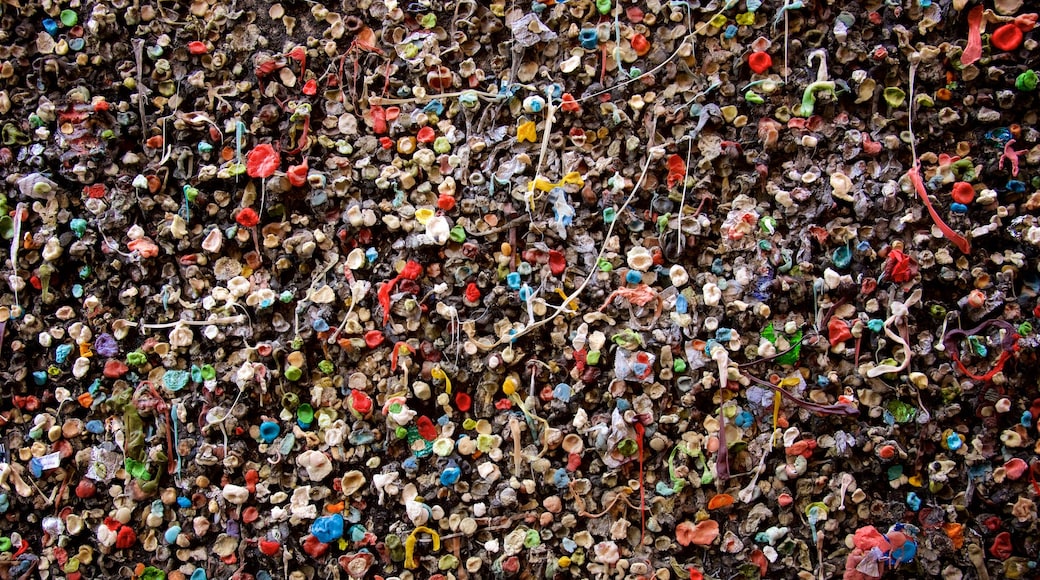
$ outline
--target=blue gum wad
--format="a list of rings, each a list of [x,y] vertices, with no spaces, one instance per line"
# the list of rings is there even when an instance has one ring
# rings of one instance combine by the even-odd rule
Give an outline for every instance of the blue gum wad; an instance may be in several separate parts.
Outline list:
[[[330,543],[342,537],[344,532],[344,519],[341,514],[318,517],[311,526],[311,532],[321,543]]]

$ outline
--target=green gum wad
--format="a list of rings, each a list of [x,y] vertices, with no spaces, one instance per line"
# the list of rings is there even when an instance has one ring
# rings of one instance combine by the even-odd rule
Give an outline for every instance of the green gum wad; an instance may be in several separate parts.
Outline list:
[[[69,9],[65,9],[60,12],[59,18],[64,26],[69,27],[75,26],[78,22],[78,17],[77,13],[73,10]]]
[[[284,374],[285,378],[291,381],[298,381],[302,376],[302,369],[291,365],[286,368]]]
[[[8,123],[2,127],[2,140],[4,145],[26,145],[32,141],[29,136],[22,132],[12,123]]]
[[[638,450],[638,444],[632,439],[626,438],[617,443],[617,448],[618,452],[625,457],[629,457],[636,454]]]
[[[816,101],[816,97],[817,93],[826,92],[833,94],[836,86],[833,81],[816,81],[807,86],[803,94],[803,100],[800,106],[796,107],[795,115],[801,117],[809,117],[813,114]]]
[[[898,423],[906,423],[912,420],[916,415],[916,408],[901,401],[897,400],[888,401],[887,409]]]
[[[902,477],[904,469],[902,465],[897,464],[890,467],[887,471],[887,477],[889,481],[893,481]]]
[[[298,395],[290,392],[284,394],[281,401],[283,408],[290,411],[294,411],[300,404]]]
[[[883,92],[883,96],[885,100],[891,107],[896,108],[900,107],[904,103],[906,96],[905,91],[898,87],[886,87]]]
[[[480,451],[485,453],[489,452],[493,449],[494,445],[494,438],[492,435],[484,434],[479,434],[477,438],[477,447]]]
[[[125,438],[124,445],[124,467],[139,483],[142,490],[149,493],[157,489],[158,481],[152,481],[152,477],[148,470],[147,458],[145,452],[145,442],[144,423],[137,408],[132,401],[132,389],[127,388],[121,391],[110,399],[110,404],[116,409],[122,411],[123,430]]]
[[[659,216],[656,223],[658,230],[659,234],[664,232],[668,228],[668,223],[671,217],[670,213]]]
[[[147,465],[145,463],[128,458],[126,458],[124,464],[125,469],[136,479],[148,481],[152,476],[148,473]]]
[[[4,215],[0,217],[0,237],[6,240],[11,240],[14,236],[14,221],[9,215]]]
[[[201,375],[204,380],[213,380],[216,376],[216,372],[214,367],[210,364],[206,364],[201,367]]]
[[[384,541],[387,549],[390,555],[391,560],[395,562],[400,562],[404,560],[405,556],[405,550],[399,536],[395,535],[388,535]]]
[[[1036,72],[1032,70],[1027,70],[1019,75],[1016,79],[1015,84],[1016,88],[1021,91],[1030,92],[1036,90],[1038,83],[1038,76]]]
[[[69,221],[70,229],[75,233],[78,238],[82,238],[86,232],[87,224],[86,220],[79,218],[75,218]],[[6,203],[0,206],[0,213],[6,213]]]
[[[638,348],[642,345],[642,337],[634,331],[630,329],[625,329],[612,337],[612,341],[620,347],[630,350],[634,350]]]
[[[302,403],[297,409],[297,416],[299,420],[304,423],[312,423],[314,419],[314,411],[311,405],[307,403]]]
[[[705,466],[705,469],[702,475],[700,480],[702,485],[708,485],[714,481],[714,476],[711,471],[709,467]]]
[[[974,166],[971,157],[965,157],[951,164],[952,171],[954,171],[955,175],[966,181],[972,181],[976,178]]]

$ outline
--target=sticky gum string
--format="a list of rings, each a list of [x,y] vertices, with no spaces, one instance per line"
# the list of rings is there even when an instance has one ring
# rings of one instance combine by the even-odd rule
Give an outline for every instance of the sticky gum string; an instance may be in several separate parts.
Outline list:
[[[523,401],[517,393],[518,380],[515,374],[510,374],[505,380],[501,388],[506,397],[518,406],[533,429],[535,421],[541,423],[543,427],[542,438],[542,449],[537,457],[540,458],[548,451],[548,434],[550,427],[548,421],[530,412],[527,408]],[[518,425],[517,429],[514,433],[514,460],[516,464],[516,471],[519,472],[520,457],[520,450],[517,446],[520,439]],[[534,378],[532,374],[532,389]]]
[[[970,242],[963,236],[955,231],[942,220],[932,205],[920,174],[920,162],[916,158],[912,167],[908,172],[908,174],[916,192],[921,199],[933,221],[943,234],[949,240],[964,254],[971,254],[971,249]]]
[[[663,61],[655,67],[636,76],[617,83],[602,90],[574,99],[579,103],[591,100],[651,76],[664,69],[669,63],[677,58],[688,41],[693,47],[697,37],[710,27],[714,17],[722,15],[728,10],[737,5],[738,0],[726,0],[725,4],[710,18],[688,34],[672,53]],[[427,102],[437,99],[457,98],[465,94],[472,94],[493,102],[501,100],[505,95],[498,93],[492,93],[484,91],[469,90],[448,93],[430,94],[419,97],[400,98],[370,97],[369,101],[370,105],[378,106],[391,104],[396,105],[412,103]],[[527,89],[527,85],[519,85]]]
[[[725,412],[723,408],[725,401],[721,401],[719,411],[719,447],[716,459],[716,471],[717,485],[723,484],[729,479],[730,475],[728,460],[728,450],[725,429]],[[717,363],[720,394],[725,388],[728,381],[728,375],[729,357],[725,347],[717,345],[709,353],[712,359]]]
[[[425,526],[418,526],[411,532],[405,542],[405,554],[404,567],[410,569],[414,569],[418,567],[414,557],[414,552],[417,541],[417,534],[422,533],[427,533],[432,537],[433,543],[433,548],[435,551],[440,549],[440,535],[435,531]]]
[[[755,497],[754,493],[757,487],[759,478],[765,470],[766,465],[766,461],[775,443],[777,436],[777,431],[774,425],[773,431],[770,437],[768,446],[764,449],[758,464],[752,471],[752,478],[748,483],[738,494],[739,499],[745,503],[751,503]],[[777,399],[780,393],[774,393]]]
[[[349,320],[349,316],[354,311],[355,307],[367,294],[371,287],[371,284],[365,280],[358,281],[354,279],[353,272],[349,267],[344,267],[344,273],[345,277],[350,284],[351,294],[351,303],[346,312],[341,323],[329,336],[327,343],[330,344],[334,343],[345,328]],[[392,361],[396,363],[396,353],[392,357]]]
[[[138,387],[138,391],[146,386],[152,397],[156,400],[155,409],[161,418],[165,419],[166,442],[170,451],[167,463],[167,471],[169,475],[179,471],[180,457],[174,445],[174,425],[171,413],[171,408],[157,389],[152,381],[145,380],[141,382]],[[135,392],[134,398],[135,402],[139,396],[139,392]]]
[[[182,464],[182,457],[179,451],[180,446],[179,441],[177,413],[177,403],[172,403],[170,410],[170,416],[173,435],[174,450],[176,458],[175,479],[179,485],[181,480]]]
[[[582,102],[590,100],[611,92],[654,74],[666,67],[672,61],[678,57],[684,45],[688,42],[693,45],[697,36],[701,34],[711,26],[711,22],[715,17],[723,14],[728,10],[737,4],[737,0],[727,0],[718,12],[686,36],[669,57],[653,68],[635,77],[631,77],[612,86],[576,99],[577,102]]]
[[[514,476],[519,477],[522,465],[522,455],[521,434],[519,422],[515,416],[511,416],[509,422],[509,426],[513,442],[513,470]]]
[[[829,405],[823,405],[803,400],[781,387],[765,381],[747,373],[743,373],[745,377],[760,385],[773,390],[775,395],[781,395],[800,407],[818,413],[826,415],[846,415],[851,416],[859,414],[859,410],[854,406],[849,404],[841,403]],[[778,410],[774,412],[778,414]]]
[[[579,516],[591,519],[597,519],[610,513],[619,502],[623,502],[627,506],[632,509],[640,509],[627,501],[627,494],[630,493],[630,488],[626,488],[626,490],[616,494],[603,511],[597,514],[591,513],[585,510],[586,504],[580,493],[579,495],[574,489],[575,481],[568,482],[568,488],[573,496],[578,512]]]
[[[636,422],[634,428],[638,436],[637,442],[638,450],[639,474],[640,498],[640,523],[641,527],[640,536],[640,546],[642,546],[645,537],[646,527],[646,497],[644,479],[644,463],[645,455],[644,450],[645,428],[642,423]]]
[[[541,458],[548,452],[548,433],[550,426],[547,420],[534,414],[528,409],[519,396],[515,392],[508,396],[520,409],[525,416],[529,423],[539,422],[542,426],[542,448],[537,457]]]
[[[911,62],[909,69],[909,88],[910,92],[908,107],[908,130],[911,136],[910,142],[913,159],[913,164],[908,174],[916,192],[921,199],[933,221],[943,234],[949,240],[964,254],[971,254],[971,247],[969,241],[946,224],[938,214],[931,203],[920,173],[920,162],[916,150],[916,137],[913,131],[913,116],[915,79],[918,62]],[[981,5],[972,10],[972,15],[977,14],[981,18]],[[974,27],[969,24],[969,29],[974,28],[974,35],[978,34],[977,22]]]
[[[867,377],[874,378],[889,373],[899,373],[909,367],[912,351],[909,344],[908,329],[906,325],[906,319],[909,309],[921,300],[922,291],[918,287],[904,303],[894,302],[890,305],[890,314],[883,324],[883,328],[887,337],[902,346],[904,360],[898,365],[881,364],[867,371]],[[890,327],[895,324],[899,325],[899,334],[894,333]]]
[[[553,313],[545,318],[528,324],[507,338],[501,338],[491,345],[490,349],[507,341],[512,341],[550,322],[562,313],[571,311],[565,306],[571,301],[577,298],[582,293],[597,274],[597,270],[593,269],[586,277],[582,284],[571,293],[568,299],[562,304],[554,309]],[[638,180],[618,211],[619,215],[625,211],[635,198],[643,183],[654,155],[649,152]],[[597,257],[597,262],[606,252],[606,240],[612,236],[615,227],[621,220],[612,220],[609,225],[603,244]],[[657,115],[655,116],[651,134],[651,142],[656,129]],[[479,348],[481,343],[474,342]]]
[[[991,319],[970,330],[953,329],[946,332],[943,338],[943,344],[944,348],[960,371],[972,379],[986,382],[991,381],[996,374],[1002,371],[1005,364],[1020,347],[1018,342],[1021,337],[1012,325],[1005,320]],[[977,375],[968,370],[961,360],[957,343],[959,337],[969,337],[977,335],[990,326],[995,326],[1006,332],[1001,344],[1003,350],[997,361],[989,371],[982,375]]]
[[[773,435],[770,439],[770,445],[773,445],[775,441],[776,432],[778,425],[782,396],[779,390],[774,390],[773,397],[773,404],[772,423]]]
[[[718,484],[724,484],[729,479],[730,475],[728,460],[728,448],[725,431],[726,427],[724,408],[720,407],[719,420],[719,447],[716,459],[716,476]]]
[[[14,213],[14,230],[11,244],[9,257],[12,265],[12,272],[17,277],[18,265],[18,255],[20,246],[23,241],[21,236],[23,219],[27,219],[27,207],[25,203],[18,203]],[[22,313],[22,309],[19,301],[17,283],[12,288],[16,310],[19,318]]]

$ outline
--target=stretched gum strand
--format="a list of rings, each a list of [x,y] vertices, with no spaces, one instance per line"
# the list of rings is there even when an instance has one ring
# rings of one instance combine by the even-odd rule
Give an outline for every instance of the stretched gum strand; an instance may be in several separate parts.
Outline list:
[[[906,318],[908,309],[920,301],[922,293],[918,287],[904,303],[893,302],[890,308],[890,316],[884,321],[883,328],[886,336],[894,342],[903,347],[904,357],[903,361],[898,365],[881,364],[869,370],[866,376],[873,378],[890,373],[899,373],[908,368],[912,351],[909,344],[908,330],[906,324]],[[899,335],[892,331],[891,325],[899,325]]]
[[[1005,320],[991,319],[972,329],[967,330],[953,329],[946,333],[942,340],[946,351],[954,361],[958,369],[967,376],[974,380],[983,381],[990,381],[997,373],[1001,372],[1007,360],[1019,349],[1018,341],[1021,337],[1013,326]],[[997,361],[989,371],[982,375],[977,375],[968,370],[961,360],[957,346],[958,337],[969,337],[980,333],[990,326],[995,326],[1007,332],[1001,342],[1002,351]]]
[[[730,477],[730,473],[728,461],[728,450],[725,431],[726,426],[725,421],[725,414],[721,405],[720,407],[719,420],[720,421],[719,432],[719,448],[716,460],[716,475],[717,485],[723,485]],[[725,388],[728,380],[729,355],[724,346],[719,345],[712,349],[711,354],[711,358],[718,364],[719,384],[720,390]]]
[[[981,58],[982,48],[981,33],[985,24],[983,17],[984,12],[984,8],[981,4],[974,7],[968,14],[968,37],[967,44],[961,56],[961,62],[962,66],[968,66],[974,63]]]
[[[467,335],[474,346],[483,351],[490,350],[502,344],[515,341],[533,330],[549,323],[562,313],[571,311],[567,305],[581,295],[595,276],[597,270],[592,270],[585,279],[569,296],[561,305],[555,307],[552,313],[540,320],[530,322],[522,328],[514,332],[508,333],[491,344],[475,338],[475,325],[471,320],[463,324],[463,330]],[[648,143],[648,154],[639,177],[625,201],[619,209],[618,213],[622,212],[630,205],[642,186],[651,162],[654,158],[652,145]],[[618,222],[616,219],[609,224],[606,237],[609,238]],[[654,115],[651,134],[656,133],[656,124],[658,117]],[[600,248],[597,259],[602,258],[605,253],[605,245]]]
[[[637,442],[638,448],[639,474],[640,498],[640,522],[641,526],[640,533],[640,545],[643,545],[646,532],[646,502],[644,460],[645,452],[644,448],[645,428],[642,423],[636,422],[634,428],[638,436]]]
[[[859,414],[859,410],[854,406],[842,403],[830,405],[823,405],[803,400],[797,397],[785,389],[747,373],[742,374],[761,386],[764,386],[785,397],[795,404],[810,411],[826,415],[842,415],[853,416]]]
[[[404,563],[404,567],[408,569],[414,569],[418,567],[414,557],[414,552],[417,541],[417,534],[422,533],[426,533],[432,537],[433,543],[433,548],[435,551],[440,549],[440,535],[435,531],[425,526],[417,526],[407,538],[405,542],[405,550],[406,554]]]
[[[725,414],[720,406],[719,422],[720,420],[719,433],[719,448],[716,459],[716,478],[718,486],[724,485],[730,477],[730,473],[728,461],[728,450],[725,432],[726,425],[725,420]]]
[[[513,470],[515,475],[519,477],[521,472],[523,458],[522,453],[521,434],[519,422],[515,415],[510,417],[509,424],[510,432],[513,439]]]
[[[920,174],[920,167],[919,163],[916,159],[908,174],[915,189],[928,211],[933,220],[945,237],[949,239],[963,254],[971,254],[971,249],[970,242],[963,236],[957,233],[945,223],[935,210],[931,203]]]

